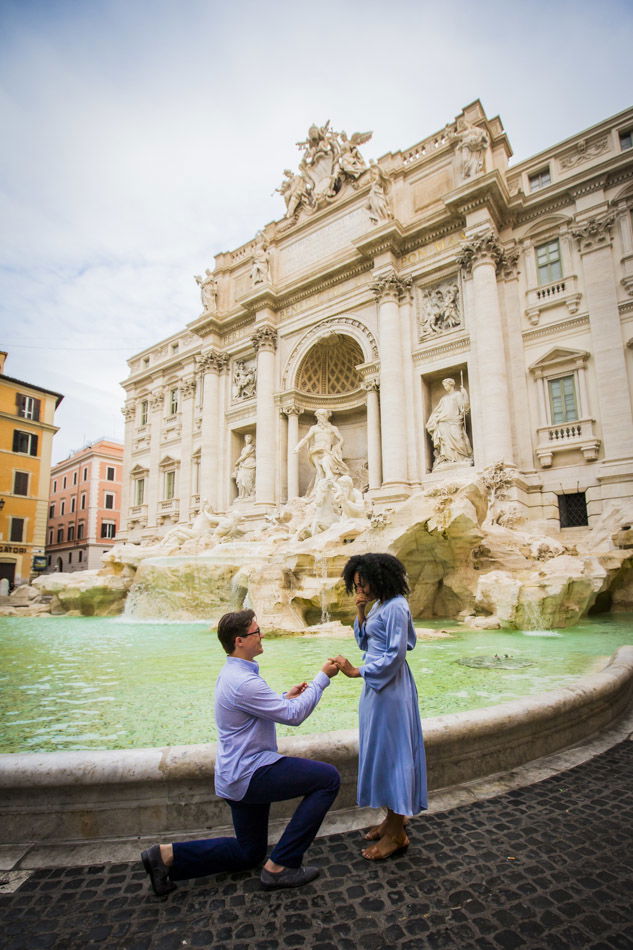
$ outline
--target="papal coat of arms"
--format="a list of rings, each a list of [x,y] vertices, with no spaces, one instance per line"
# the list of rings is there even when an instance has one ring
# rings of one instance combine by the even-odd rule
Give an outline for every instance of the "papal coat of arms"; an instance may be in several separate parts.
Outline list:
[[[345,131],[337,132],[331,129],[329,119],[324,126],[312,125],[308,131],[307,138],[296,145],[303,151],[297,175],[288,169],[284,171],[284,179],[277,190],[284,197],[288,218],[295,218],[302,210],[315,211],[334,199],[346,182],[354,185],[369,168],[358,147],[369,141],[373,132],[354,133],[349,139]]]

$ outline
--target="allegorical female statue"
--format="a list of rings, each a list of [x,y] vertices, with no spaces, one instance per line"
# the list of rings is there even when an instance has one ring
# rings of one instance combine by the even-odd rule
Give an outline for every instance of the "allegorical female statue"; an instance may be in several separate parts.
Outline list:
[[[457,391],[453,378],[447,378],[441,381],[446,393],[437,403],[427,422],[426,427],[431,436],[434,450],[434,469],[446,463],[464,462],[472,465],[472,450],[465,426],[465,418],[470,408],[468,395],[463,385]]]
[[[250,497],[255,494],[256,469],[256,447],[251,434],[246,434],[244,440],[244,445],[235,465],[233,476],[237,487],[239,499]]]

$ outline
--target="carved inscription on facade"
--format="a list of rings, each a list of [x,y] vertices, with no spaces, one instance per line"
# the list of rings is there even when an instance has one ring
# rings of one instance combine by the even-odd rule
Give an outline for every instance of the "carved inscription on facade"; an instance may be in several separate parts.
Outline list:
[[[323,226],[316,231],[284,247],[279,256],[279,276],[282,280],[297,272],[306,268],[343,249],[355,238],[365,233],[367,226],[366,210],[361,208],[351,211],[329,224]]]

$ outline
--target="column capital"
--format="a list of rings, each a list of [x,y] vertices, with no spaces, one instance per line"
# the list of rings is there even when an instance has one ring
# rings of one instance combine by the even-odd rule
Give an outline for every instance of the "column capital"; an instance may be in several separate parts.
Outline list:
[[[596,216],[577,224],[570,229],[570,233],[577,240],[579,251],[585,252],[594,250],[611,245],[613,239],[612,228],[617,216],[615,212],[607,212],[609,213]]]
[[[203,374],[212,371],[219,373],[227,368],[229,361],[228,356],[215,350],[209,350],[196,356],[195,361],[198,371]]]
[[[412,281],[412,277],[401,278],[392,268],[376,276],[375,276],[370,286],[373,293],[379,302],[385,298],[391,298],[399,301],[405,295],[410,292]]]
[[[126,423],[132,421],[134,417],[136,404],[135,400],[127,401],[121,409],[122,414]]]
[[[164,400],[164,391],[162,387],[153,391],[149,399],[150,408],[153,412],[163,408]]]
[[[295,405],[290,405],[281,407],[281,413],[287,417],[294,415],[299,416],[303,410],[301,408]]]
[[[256,330],[251,339],[252,344],[257,354],[260,349],[265,350],[276,350],[278,335],[276,329],[269,325],[263,325]]]
[[[491,230],[475,235],[469,240],[461,244],[457,258],[457,262],[466,276],[470,276],[475,265],[482,263],[492,263],[496,268],[504,253],[503,249],[498,240],[498,235],[494,231]]]
[[[195,390],[195,376],[191,376],[186,378],[181,382],[180,387],[181,392],[184,399],[187,399],[193,397]]]
[[[379,379],[376,377],[363,380],[361,384],[361,388],[367,392],[374,391],[378,391],[380,387]]]

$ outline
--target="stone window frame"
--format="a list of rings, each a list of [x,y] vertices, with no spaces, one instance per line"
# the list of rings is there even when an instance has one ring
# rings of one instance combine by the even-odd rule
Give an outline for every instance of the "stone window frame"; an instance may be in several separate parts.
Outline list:
[[[527,174],[528,182],[528,188],[530,194],[540,191],[552,183],[551,169],[549,163],[535,171]]]
[[[563,280],[564,276],[562,248],[559,236],[545,240],[541,243],[534,245],[534,249],[537,280],[538,286],[541,287]],[[548,261],[544,264],[539,264],[539,251],[543,249],[547,249],[556,244],[557,252],[557,258]],[[553,264],[557,264],[559,273],[553,276],[549,271]],[[548,271],[545,275],[542,272],[544,267],[548,268]],[[541,279],[544,275],[547,279]]]
[[[588,351],[565,348],[560,346],[552,349],[528,368],[537,388],[538,422],[536,429],[536,440],[535,453],[543,468],[551,467],[555,454],[573,449],[580,449],[586,461],[596,461],[601,443],[595,433],[595,420],[592,416],[587,375],[588,364],[592,356]],[[552,380],[573,377],[577,414],[577,419],[557,423],[553,419],[549,384]]]
[[[146,505],[147,490],[147,486],[149,474],[149,468],[138,464],[129,472],[131,493],[130,497],[132,498],[131,508],[140,508]],[[144,483],[143,496],[143,500],[139,502],[136,501],[137,495],[137,484],[140,480]]]
[[[167,455],[159,464],[159,468],[161,473],[162,495],[161,502],[174,502],[178,497],[178,481],[177,474],[180,462],[178,460]],[[171,490],[171,494],[167,493]]]
[[[580,284],[575,270],[577,263],[574,249],[569,232],[572,222],[567,216],[556,215],[547,217],[533,225],[521,239],[524,254],[526,287],[525,294],[525,316],[532,326],[538,325],[543,311],[564,304],[571,316],[578,312],[582,296],[579,289]],[[561,276],[541,284],[538,264],[538,249],[558,241]]]
[[[633,147],[633,126],[618,130],[618,140],[621,151],[627,151]]]

